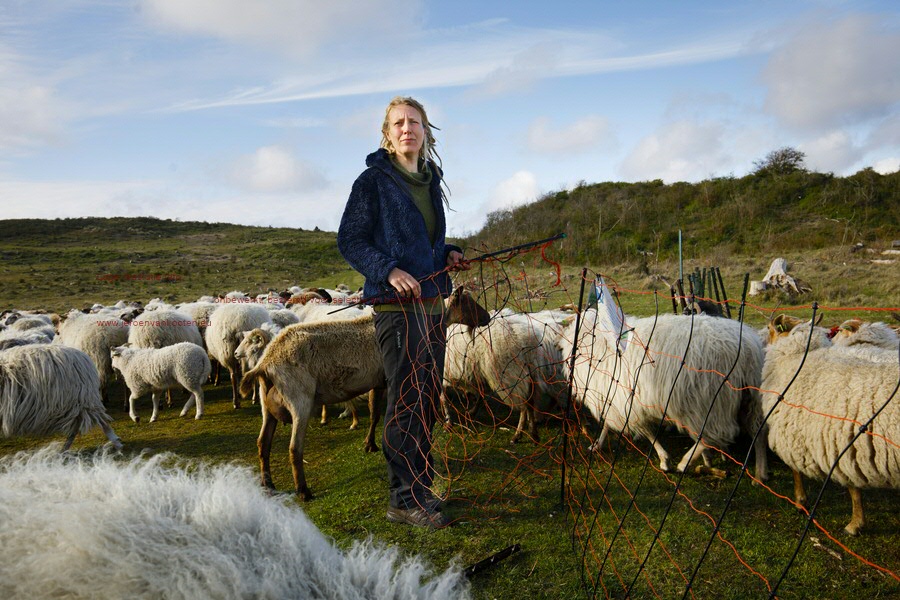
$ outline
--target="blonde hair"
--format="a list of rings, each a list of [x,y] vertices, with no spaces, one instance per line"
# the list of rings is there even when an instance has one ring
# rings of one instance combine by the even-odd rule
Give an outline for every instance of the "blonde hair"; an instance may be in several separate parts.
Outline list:
[[[412,97],[397,96],[392,99],[385,110],[385,115],[382,126],[382,138],[380,146],[385,149],[391,154],[395,154],[396,150],[391,143],[388,134],[390,124],[389,122],[390,112],[395,106],[405,105],[413,108],[421,114],[425,135],[425,139],[419,151],[419,158],[425,160],[429,160],[442,167],[441,159],[435,148],[436,140],[433,134],[433,130],[439,130],[439,128],[429,122],[424,106]]]

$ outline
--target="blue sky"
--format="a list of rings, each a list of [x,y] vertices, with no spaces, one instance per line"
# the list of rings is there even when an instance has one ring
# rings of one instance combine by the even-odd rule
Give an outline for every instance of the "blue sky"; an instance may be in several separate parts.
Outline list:
[[[512,207],[582,182],[662,180],[669,182],[745,174],[771,150],[788,145],[806,152],[808,168],[846,175],[868,166],[886,174],[900,168],[900,5],[895,1],[790,0],[741,2],[653,1],[534,2],[375,0],[0,0],[0,218],[103,216],[138,216],[336,230],[352,182],[363,169],[365,156],[378,146],[384,107],[395,94],[420,98],[437,127],[438,147],[451,193],[450,234],[477,232],[489,211]]]

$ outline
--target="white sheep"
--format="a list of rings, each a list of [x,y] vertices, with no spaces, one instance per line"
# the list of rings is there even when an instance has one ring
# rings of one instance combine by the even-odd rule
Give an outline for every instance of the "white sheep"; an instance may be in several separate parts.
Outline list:
[[[232,387],[232,397],[234,409],[240,408],[240,397],[238,393],[238,385],[241,375],[240,364],[234,355],[235,351],[240,343],[240,337],[243,332],[252,330],[272,321],[268,310],[261,306],[254,304],[229,304],[225,303],[214,312],[206,333],[207,348],[210,356],[229,370]]]
[[[836,330],[832,339],[835,349],[844,349],[849,353],[860,358],[879,362],[896,363],[900,360],[900,335],[884,322],[864,322],[859,319],[850,319],[841,324]]]
[[[299,323],[300,320],[296,313],[289,309],[283,308],[282,309],[270,310],[270,315],[272,322],[282,328],[292,324]]]
[[[55,331],[50,328],[42,327],[40,328],[35,328],[24,331],[6,330],[0,331],[0,351],[13,347],[31,344],[44,344],[51,343],[55,337]]]
[[[110,442],[118,449],[122,449],[122,443],[109,424],[111,418],[102,404],[96,368],[85,353],[73,348],[44,344],[35,344],[10,348],[0,352],[0,429],[5,437],[24,435],[46,435],[56,433],[68,434],[63,450],[69,449],[77,434],[84,434],[99,425]]]
[[[211,321],[212,314],[222,305],[212,301],[197,301],[195,302],[190,302],[177,305],[176,310],[185,314],[192,318],[197,325],[202,337],[205,338],[205,333],[208,326]]]
[[[160,309],[145,312],[131,322],[130,327],[128,342],[133,348],[160,348],[183,342],[189,342],[202,347],[203,341],[196,322],[189,315],[169,308],[158,308]]]
[[[900,405],[895,398],[889,402],[865,433],[838,462],[838,457],[860,428],[895,391],[900,373],[896,363],[880,363],[852,356],[843,350],[832,346],[825,330],[815,327],[810,335],[810,323],[798,325],[776,318],[770,325],[771,336],[766,352],[762,386],[765,391],[764,408],[767,412],[774,407],[768,420],[770,448],[794,471],[795,502],[805,505],[806,497],[801,476],[822,480],[832,471],[832,480],[849,490],[852,503],[852,518],[844,530],[851,535],[857,535],[865,524],[860,490],[870,488],[900,488]],[[784,399],[779,402],[777,395],[784,393]]]
[[[543,370],[553,361],[542,353],[543,331],[526,318],[509,317],[492,319],[488,325],[471,331],[464,325],[452,325],[448,329],[444,374],[444,389],[455,388],[482,396],[492,393],[503,403],[519,411],[519,422],[510,443],[518,442],[527,426],[529,436],[536,442],[538,437],[534,410],[541,391],[541,381],[548,381]],[[445,418],[447,414],[446,393],[443,397]]]
[[[469,597],[469,585],[458,566],[443,572],[432,571],[418,556],[403,557],[398,549],[367,541],[354,542],[347,550],[338,549],[293,502],[267,495],[256,485],[249,469],[232,464],[184,463],[171,454],[143,455],[124,461],[105,454],[65,457],[48,449],[32,454],[22,453],[0,459],[0,596],[7,598],[64,598],[75,600],[126,598],[136,600],[215,598],[219,599],[388,598],[399,600],[462,600]]]
[[[202,386],[208,378],[211,370],[210,362],[206,352],[199,346],[186,341],[159,349],[149,348],[132,348],[124,346],[112,349],[111,354],[113,367],[121,373],[130,392],[129,401],[129,416],[135,423],[140,421],[135,409],[135,400],[148,393],[152,393],[153,410],[150,420],[151,424],[158,419],[159,407],[158,392],[178,387],[186,388],[192,394],[179,415],[185,416],[192,405],[196,404],[195,419],[201,419],[204,411],[204,399]]]
[[[81,350],[89,356],[95,365],[99,378],[101,393],[104,403],[108,402],[108,385],[114,376],[110,355],[110,349],[123,345],[128,341],[130,329],[127,322],[105,313],[87,314],[72,310],[60,324],[59,334],[54,342]]]
[[[766,436],[758,391],[763,359],[762,342],[755,331],[733,320],[703,315],[690,316],[668,315],[626,320],[629,333],[624,353],[620,353],[617,339],[620,332],[614,331],[602,312],[591,309],[584,312],[579,342],[574,344],[574,319],[563,339],[563,355],[568,357],[575,345],[574,394],[603,425],[603,431],[593,446],[598,451],[609,430],[639,435],[651,440],[663,471],[669,470],[669,456],[658,437],[663,418],[696,441],[676,467],[683,473],[701,456],[708,467],[707,448],[724,448],[735,441],[741,429],[752,437],[759,431],[755,444],[756,475],[759,480],[767,480]],[[733,366],[729,379],[724,379]]]
[[[284,329],[269,344],[258,364],[245,374],[241,382],[241,394],[248,395],[257,379],[263,384],[262,403],[263,419],[258,444],[263,486],[274,489],[268,460],[277,421],[292,422],[290,453],[296,493],[304,500],[312,499],[312,493],[307,484],[303,464],[303,452],[307,425],[316,401],[326,405],[346,401],[371,390],[383,391],[385,383],[381,351],[377,344],[373,317],[369,315],[346,321],[324,321],[294,324]],[[471,326],[484,325],[490,315],[468,295],[457,289],[447,300],[447,323],[464,322]],[[370,394],[370,406],[373,412],[366,440],[366,450],[375,452],[374,429],[378,416],[375,412],[376,403]]]

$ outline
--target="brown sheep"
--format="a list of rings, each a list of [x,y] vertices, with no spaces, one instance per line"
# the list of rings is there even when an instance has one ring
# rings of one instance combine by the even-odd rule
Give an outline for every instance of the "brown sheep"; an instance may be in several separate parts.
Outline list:
[[[381,351],[377,344],[373,319],[371,315],[347,321],[332,321],[301,323],[287,327],[269,344],[258,364],[243,376],[240,388],[242,394],[247,396],[258,379],[262,387],[262,423],[258,444],[262,484],[269,489],[274,489],[269,462],[272,441],[278,421],[293,424],[289,449],[296,492],[304,500],[312,499],[313,495],[307,484],[303,464],[303,451],[307,426],[315,403],[328,404],[344,402],[369,391],[383,392],[385,385]],[[473,327],[486,325],[491,317],[469,294],[458,288],[447,301],[447,323],[464,323]],[[372,414],[366,449],[374,451],[374,427],[379,415]],[[370,395],[370,408],[374,399]]]

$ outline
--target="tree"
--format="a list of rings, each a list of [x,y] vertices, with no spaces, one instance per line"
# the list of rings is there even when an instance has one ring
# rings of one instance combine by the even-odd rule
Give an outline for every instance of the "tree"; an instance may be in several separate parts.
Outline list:
[[[754,161],[754,169],[753,173],[757,175],[784,175],[799,171],[804,172],[806,171],[804,163],[805,153],[794,148],[786,146],[770,152],[766,155],[765,159]]]

